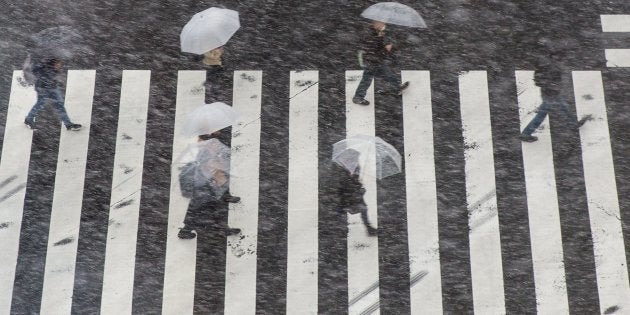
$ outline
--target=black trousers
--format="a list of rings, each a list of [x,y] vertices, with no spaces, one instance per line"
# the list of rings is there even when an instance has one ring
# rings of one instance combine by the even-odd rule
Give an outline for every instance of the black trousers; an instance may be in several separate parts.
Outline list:
[[[208,229],[214,229],[219,230],[226,229],[228,226],[227,222],[228,216],[228,203],[221,200],[209,200],[209,198],[202,196],[196,196],[194,195],[190,202],[184,219],[184,228],[189,230]]]

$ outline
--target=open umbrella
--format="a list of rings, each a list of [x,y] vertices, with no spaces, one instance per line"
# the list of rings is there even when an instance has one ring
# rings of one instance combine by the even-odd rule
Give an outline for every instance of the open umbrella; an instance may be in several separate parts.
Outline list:
[[[227,127],[235,123],[238,116],[237,112],[230,106],[221,102],[214,102],[214,103],[202,105],[186,116],[181,134],[186,137],[192,137],[205,134],[209,134]]]
[[[375,163],[376,167],[376,178],[381,179],[401,172],[402,166],[401,154],[390,144],[378,137],[374,137],[365,135],[356,135],[338,142],[333,145],[333,151],[332,160],[349,171],[352,175],[358,173],[367,168],[371,163]]]
[[[396,2],[380,2],[382,3],[377,3],[369,7],[362,12],[361,16],[369,19],[386,23],[409,27],[422,28],[426,28],[427,26],[424,20],[419,13],[410,7]]]
[[[227,42],[240,27],[239,16],[237,11],[221,8],[213,7],[194,15],[190,21],[185,25],[180,35],[181,51],[197,54],[202,54],[211,50],[225,45]]]
[[[179,183],[183,185],[189,185],[193,187],[205,187],[210,190],[204,193],[208,194],[212,193],[216,200],[223,195],[228,189],[230,172],[230,161],[231,149],[215,138],[195,143],[188,146],[173,163],[173,168],[179,170],[180,174],[180,181],[184,180],[187,183]]]
[[[71,58],[76,54],[85,54],[94,52],[84,43],[85,41],[82,35],[74,28],[70,26],[57,26],[45,29],[31,36],[31,38],[35,46],[33,52],[33,58],[52,58],[67,59]]]

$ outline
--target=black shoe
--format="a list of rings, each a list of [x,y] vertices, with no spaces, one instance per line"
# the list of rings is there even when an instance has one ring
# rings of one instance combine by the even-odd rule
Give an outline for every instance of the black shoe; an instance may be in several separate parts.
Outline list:
[[[235,235],[241,233],[241,229],[237,228],[226,228],[224,232],[225,232],[226,236],[228,236]]]
[[[402,84],[401,85],[397,94],[400,96],[401,94],[402,96],[403,91],[409,87],[410,83],[411,82],[407,81]]]
[[[352,99],[353,103],[355,104],[362,105],[366,105],[364,106],[370,105],[370,102],[362,98],[360,98],[356,97]]]
[[[197,235],[197,234],[187,229],[183,228],[179,230],[178,237],[181,239],[192,239],[196,237]]]
[[[593,120],[593,118],[591,114],[589,114],[584,116],[578,121],[577,126],[578,128],[582,127],[587,121]]]
[[[81,129],[83,125],[72,123],[66,126],[67,131],[68,130],[73,131],[77,131]]]
[[[521,134],[519,137],[520,140],[526,142],[534,142],[538,140],[538,138],[534,136],[530,135]]]
[[[378,234],[378,230],[375,228],[369,225],[367,227],[366,225],[368,235],[371,236],[377,236]]]
[[[229,195],[225,195],[222,199],[224,202],[233,203],[239,203],[241,199],[240,197],[234,196],[227,194]]]
[[[25,125],[29,128],[33,130],[36,130],[36,128],[34,124],[34,120],[31,120],[25,119],[24,122]]]

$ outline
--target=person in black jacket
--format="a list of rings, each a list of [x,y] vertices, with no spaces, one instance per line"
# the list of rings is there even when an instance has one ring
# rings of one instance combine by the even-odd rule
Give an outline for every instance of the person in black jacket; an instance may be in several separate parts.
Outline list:
[[[388,63],[388,59],[392,53],[392,44],[386,42],[385,33],[386,24],[375,20],[370,29],[370,33],[365,39],[363,50],[363,66],[364,70],[362,79],[353,97],[354,104],[367,105],[371,104],[365,98],[366,92],[375,76],[382,76],[397,94],[401,95],[402,91],[409,86],[409,81],[401,84],[400,80],[390,67]]]
[[[562,56],[561,52],[551,52],[549,60],[545,62],[535,71],[534,78],[535,84],[540,88],[542,99],[542,103],[537,109],[537,113],[521,133],[520,138],[522,141],[529,142],[537,141],[538,138],[532,135],[532,134],[542,123],[550,111],[560,109],[565,119],[573,128],[577,129],[581,126],[592,117],[586,116],[578,121],[576,115],[569,110],[567,102],[562,96],[562,71],[558,65]]]
[[[343,213],[355,214],[360,213],[363,223],[366,228],[369,235],[373,236],[377,235],[377,229],[372,226],[369,221],[367,205],[363,199],[363,196],[366,190],[365,189],[359,178],[359,172],[355,170],[355,174],[352,174],[345,169],[334,163],[333,162],[336,174],[342,175],[336,178],[338,179],[336,190],[338,201],[337,205],[340,212]]]
[[[75,131],[80,130],[82,126],[80,124],[72,123],[68,115],[64,106],[64,100],[59,85],[58,76],[61,71],[61,60],[54,58],[46,58],[35,61],[32,68],[32,72],[35,77],[35,89],[37,93],[37,101],[32,108],[25,119],[24,123],[31,129],[35,129],[34,123],[37,115],[43,108],[48,100],[51,100],[61,119],[67,130],[71,130]]]

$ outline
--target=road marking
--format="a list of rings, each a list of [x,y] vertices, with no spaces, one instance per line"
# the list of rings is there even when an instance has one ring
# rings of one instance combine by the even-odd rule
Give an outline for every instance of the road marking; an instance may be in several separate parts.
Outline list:
[[[144,151],[146,138],[146,125],[149,97],[151,72],[144,70],[123,70],[115,154],[106,249],[101,306],[101,314],[131,314],[133,293],[136,247],[143,172]]]
[[[569,312],[565,274],[560,219],[551,141],[550,127],[547,117],[535,134],[539,140],[532,143],[522,143],[522,148],[530,233],[537,306],[537,313],[542,314],[568,314]],[[535,115],[537,107],[542,103],[540,89],[533,83],[534,71],[515,71],[519,107],[520,125],[522,131]]]
[[[616,307],[624,312],[630,311],[630,287],[621,221],[610,138],[609,134],[606,108],[601,71],[573,71],[574,92],[576,103],[576,109],[579,117],[590,114],[594,119],[586,123],[580,130],[584,176],[592,235],[601,313],[609,308]]]
[[[2,199],[0,203],[0,249],[0,297],[0,314],[10,314],[13,290],[19,247],[20,234],[30,158],[32,138],[33,131],[26,127],[23,122],[30,109],[36,103],[36,93],[33,87],[22,87],[19,82],[22,77],[22,71],[14,71],[13,75],[5,127],[2,151],[0,162],[0,180],[3,184],[0,188],[0,195]]]
[[[162,304],[162,314],[193,314],[195,283],[197,239],[187,240],[180,240],[177,235],[183,223],[189,200],[183,197],[179,185],[179,169],[178,159],[186,149],[189,144],[196,140],[187,138],[182,135],[183,124],[186,116],[199,106],[204,104],[205,93],[204,84],[206,77],[205,71],[178,71],[178,78],[172,159],[170,196],[166,254],[165,263],[164,290]]]
[[[497,205],[491,125],[487,79],[486,71],[471,71],[460,73],[459,80],[460,102],[463,134],[465,145],[464,151],[465,157],[466,188],[469,217],[469,238],[474,310],[476,314],[504,314],[505,310],[500,235]]]
[[[51,214],[41,306],[40,314],[70,314],[74,284],[74,277],[80,224],[86,164],[90,130],[91,114],[93,101],[95,77],[95,70],[70,70],[68,73],[65,106],[73,122],[81,123],[84,127],[79,131],[67,131],[62,125]]]
[[[605,49],[605,57],[607,61],[607,67],[630,67],[630,49]]]
[[[359,214],[352,215],[348,214],[348,238],[347,242],[348,250],[348,288],[349,300],[355,303],[349,303],[349,314],[361,314],[374,303],[379,301],[379,289],[378,236],[369,236]],[[371,85],[366,94],[366,98],[370,103],[369,107],[352,103],[352,98],[362,76],[362,71],[346,71],[346,133],[348,138],[354,135],[362,135],[375,136],[374,84]],[[368,208],[368,216],[373,226],[377,228],[377,188],[375,176],[377,166],[373,163],[361,171],[368,176],[362,176],[362,181],[366,190],[364,198]],[[354,298],[362,292],[376,283],[376,287],[360,300]],[[378,308],[374,313],[379,314]]]
[[[230,191],[232,195],[241,197],[240,203],[230,205],[228,220],[230,227],[242,229],[241,234],[228,236],[227,240],[225,292],[225,314],[254,314],[256,310],[256,284],[259,184],[260,143],[261,125],[262,71],[234,71],[233,107],[241,115],[232,129],[231,154],[231,168]]]
[[[318,182],[318,71],[291,71],[290,76],[289,151],[288,196],[288,220],[287,287],[287,314],[317,314],[318,306]]]
[[[602,32],[630,32],[630,15],[618,14],[620,15],[600,15],[602,27]]]
[[[439,314],[443,313],[442,304],[442,295],[438,224],[436,183],[433,138],[433,129],[430,75],[429,71],[402,71],[402,82],[409,81],[411,87],[402,95],[403,103],[404,135],[408,233],[410,268],[410,282],[418,272],[427,272],[421,284],[411,286],[411,314]]]

